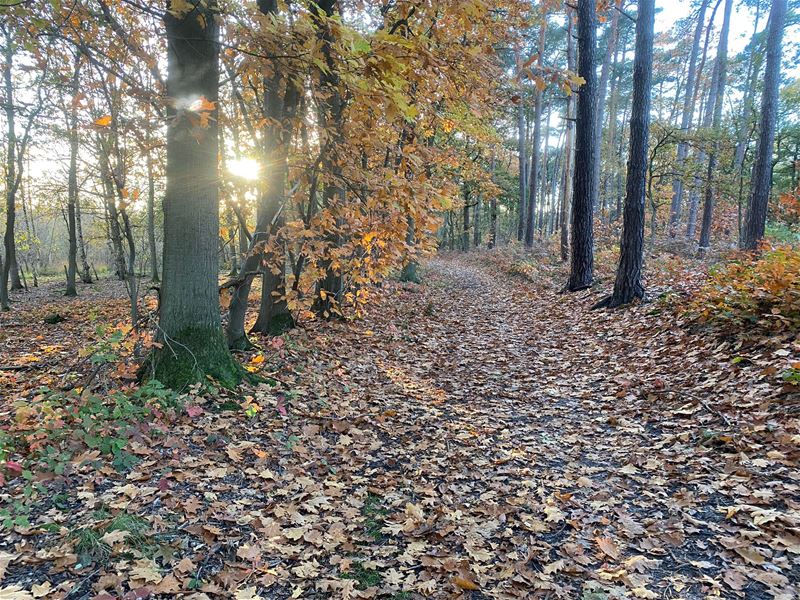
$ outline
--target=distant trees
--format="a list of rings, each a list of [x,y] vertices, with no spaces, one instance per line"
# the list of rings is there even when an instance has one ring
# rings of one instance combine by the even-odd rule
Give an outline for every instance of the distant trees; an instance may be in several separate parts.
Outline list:
[[[767,43],[767,54],[762,96],[759,128],[760,132],[751,182],[751,192],[747,215],[740,245],[745,249],[755,249],[758,243],[764,236],[772,173],[774,140],[778,106],[778,92],[779,88],[782,39],[787,9],[787,0],[773,0],[770,13]]]

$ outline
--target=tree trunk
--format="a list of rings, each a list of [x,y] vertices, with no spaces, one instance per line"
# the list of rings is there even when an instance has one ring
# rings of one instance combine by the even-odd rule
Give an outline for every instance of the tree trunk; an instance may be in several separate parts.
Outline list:
[[[81,265],[80,275],[82,283],[87,284],[93,283],[93,279],[87,257],[86,246],[83,234],[82,223],[82,216],[81,209],[80,198],[79,195],[76,199],[76,226],[78,247]]]
[[[72,78],[72,100],[67,122],[69,133],[69,145],[70,149],[69,160],[68,187],[68,236],[69,240],[68,253],[67,282],[65,296],[72,297],[77,296],[76,278],[77,274],[77,232],[76,215],[78,199],[77,162],[79,148],[78,125],[78,113],[77,98],[79,91],[80,63],[81,55],[77,53]]]
[[[536,217],[537,197],[539,189],[538,185],[540,178],[541,125],[543,106],[543,94],[539,86],[535,84],[534,95],[534,120],[533,137],[531,147],[531,165],[528,183],[528,196],[526,208],[525,247],[531,248],[533,244],[537,223]],[[542,68],[546,27],[546,20],[540,25],[537,52],[537,68]]]
[[[715,100],[712,121],[712,129],[717,130],[721,125],[724,96],[727,74],[727,48],[731,14],[733,0],[726,0],[722,27],[717,52],[716,63]],[[706,182],[702,224],[699,244],[700,254],[704,253],[709,247],[714,205],[716,192],[715,174],[718,160],[719,142],[714,142],[709,156]]]
[[[523,90],[520,87],[520,94],[517,106],[518,148],[519,168],[519,201],[518,210],[517,241],[523,241],[525,234],[526,205],[527,199],[527,166],[526,143],[526,131]],[[521,58],[517,49],[516,54],[517,69],[521,70]]]
[[[749,140],[750,122],[753,109],[753,104],[761,67],[761,56],[759,38],[764,37],[759,35],[758,28],[760,17],[761,2],[756,2],[756,14],[747,65],[747,86],[742,103],[742,112],[737,134],[737,140],[734,157],[734,168],[741,180],[744,159]]]
[[[572,215],[572,240],[570,274],[566,288],[569,292],[585,289],[592,285],[593,277],[593,210],[597,193],[595,185],[594,169],[596,165],[595,156],[598,150],[596,136],[596,78],[595,65],[596,43],[596,10],[594,0],[578,0],[578,73],[585,81],[578,93],[576,128],[576,140],[575,163],[579,167],[574,170],[574,193]]]
[[[146,155],[148,186],[147,209],[147,228],[148,244],[150,256],[150,277],[152,282],[157,283],[160,281],[158,266],[158,255],[155,232],[155,185],[154,164],[152,156],[152,146],[149,133],[149,130],[145,141],[147,145]]]
[[[334,54],[333,44],[335,33],[327,20],[339,11],[339,0],[321,0],[312,7],[312,14],[325,63],[325,70],[319,73],[321,89],[325,92],[325,99],[319,103],[318,117],[321,128],[327,132],[327,151],[323,152],[321,164],[323,171],[331,175],[324,183],[322,193],[322,206],[335,213],[338,206],[342,205],[346,194],[339,182],[342,174],[342,167],[339,156],[343,142],[343,125],[345,102],[340,90],[340,78]],[[344,290],[343,275],[334,258],[336,251],[341,245],[339,229],[341,219],[335,218],[335,226],[327,237],[328,246],[327,257],[322,260],[323,278],[317,282],[315,300],[312,308],[317,315],[327,319],[341,314],[339,306]],[[326,19],[320,19],[320,11],[325,15]]]
[[[642,277],[645,213],[645,197],[648,163],[649,122],[650,116],[655,5],[653,0],[639,0],[636,27],[636,44],[633,79],[633,96],[631,113],[629,154],[620,256],[613,293],[608,299],[600,302],[597,306],[617,307],[644,296]]]
[[[569,95],[567,102],[565,154],[564,165],[564,178],[562,186],[561,208],[559,220],[560,224],[560,253],[562,262],[567,262],[569,255],[569,217],[571,212],[572,188],[573,143],[574,131],[574,121],[575,93]],[[570,71],[574,70],[573,29],[571,10],[567,7],[567,66]]]
[[[743,249],[755,249],[764,235],[771,184],[772,160],[778,105],[778,96],[780,81],[780,69],[782,38],[787,9],[787,0],[773,0],[770,12],[766,62],[760,121],[760,135],[752,177],[750,202],[741,243]]]
[[[595,189],[598,190],[598,204],[599,202],[600,179],[601,169],[601,153],[599,149],[602,145],[602,129],[604,121],[605,105],[606,94],[610,73],[611,64],[616,51],[619,29],[619,10],[612,10],[611,23],[609,33],[609,37],[600,76],[596,110],[597,114],[596,119],[596,138],[598,146],[598,150],[595,157],[596,165],[594,170],[595,182]],[[615,5],[618,5],[618,0],[615,0]]]
[[[9,28],[6,32],[5,61],[3,72],[5,88],[5,109],[7,125],[6,174],[6,229],[4,237],[4,248],[5,254],[2,272],[2,281],[0,285],[3,289],[3,295],[7,298],[10,279],[11,290],[22,289],[18,274],[15,239],[15,221],[16,193],[19,182],[17,170],[17,146],[15,122],[14,87],[12,78],[14,54],[14,42]],[[7,300],[3,307],[6,311],[9,307]]]
[[[709,0],[702,0],[700,5],[696,23],[687,74],[683,108],[680,127],[683,134],[687,134],[691,128],[695,106],[694,101],[695,97],[694,92],[697,62],[704,23],[705,15]],[[673,194],[670,209],[670,236],[674,238],[677,234],[678,222],[680,222],[683,190],[683,179],[681,171],[687,156],[689,147],[686,142],[680,142],[677,149],[676,170],[678,174],[673,181]]]
[[[188,6],[169,3],[164,17],[168,52],[167,96],[177,100],[168,107],[166,190],[163,204],[164,216],[163,276],[158,341],[163,345],[154,355],[154,376],[172,389],[180,389],[211,376],[227,387],[233,387],[241,380],[241,369],[232,358],[222,335],[219,309],[217,243],[219,220],[217,101],[219,88],[219,31],[217,6],[215,1],[188,0]],[[183,99],[196,99],[206,120],[190,114],[192,107],[179,102]]]

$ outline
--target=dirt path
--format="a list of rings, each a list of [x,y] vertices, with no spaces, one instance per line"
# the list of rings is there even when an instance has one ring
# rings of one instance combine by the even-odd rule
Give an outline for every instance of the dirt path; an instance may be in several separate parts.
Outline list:
[[[218,403],[190,396],[188,414],[159,434],[157,426],[137,433],[131,449],[141,462],[124,475],[76,461],[36,511],[32,529],[12,534],[1,549],[14,555],[2,585],[50,583],[55,590],[77,589],[69,597],[145,595],[256,598],[559,598],[591,600],[618,598],[798,598],[800,545],[797,422],[778,410],[788,401],[763,372],[769,357],[753,354],[732,366],[736,345],[693,334],[658,315],[658,305],[646,305],[624,312],[589,312],[596,295],[558,296],[555,279],[529,282],[505,274],[481,255],[469,258],[438,258],[426,265],[424,286],[387,285],[364,319],[350,323],[312,324],[273,341],[249,365],[279,378],[277,386],[262,385],[245,395],[250,417],[237,410],[220,412]],[[111,536],[102,560],[82,552],[74,532],[90,529],[106,536],[120,515],[140,520],[135,534]],[[61,531],[37,529],[47,522],[59,522]]]

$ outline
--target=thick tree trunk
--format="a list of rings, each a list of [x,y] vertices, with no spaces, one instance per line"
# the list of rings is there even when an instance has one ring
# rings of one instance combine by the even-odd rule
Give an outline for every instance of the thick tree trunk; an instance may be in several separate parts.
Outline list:
[[[322,206],[335,214],[340,208],[345,198],[345,192],[340,183],[342,172],[339,155],[343,144],[343,125],[345,101],[339,88],[340,84],[339,68],[335,61],[333,44],[335,33],[326,20],[339,12],[339,0],[321,0],[312,8],[318,39],[321,45],[326,69],[319,73],[321,89],[325,92],[325,99],[319,102],[318,118],[322,129],[326,131],[327,138],[326,147],[321,163],[323,171],[328,174],[323,186],[322,197]],[[320,317],[328,319],[341,314],[339,306],[344,290],[343,275],[334,258],[341,243],[339,230],[340,218],[334,217],[335,224],[327,237],[328,247],[325,258],[320,262],[324,275],[317,283],[313,310]],[[318,19],[321,10],[327,19]]]
[[[77,98],[79,91],[80,63],[80,53],[75,57],[75,63],[72,81],[72,100],[67,122],[69,133],[69,148],[70,146],[68,181],[68,237],[69,241],[68,250],[67,282],[65,295],[69,297],[77,296],[77,288],[76,284],[77,272],[77,229],[76,216],[78,200],[77,161],[79,148]]]
[[[696,70],[701,38],[705,21],[705,13],[709,0],[702,0],[700,6],[695,27],[686,80],[683,108],[680,126],[682,132],[685,136],[690,131],[695,107],[694,102],[694,92],[696,77]],[[673,194],[670,209],[670,236],[674,238],[677,234],[677,229],[681,216],[683,189],[683,179],[681,171],[687,156],[689,147],[687,142],[680,142],[677,149],[676,169],[678,174],[673,181]]]
[[[155,377],[169,387],[180,389],[211,376],[227,387],[234,387],[241,380],[241,369],[232,358],[222,335],[219,309],[217,239],[219,230],[217,105],[219,85],[219,29],[216,1],[188,0],[188,6],[169,3],[164,19],[167,38],[168,60],[167,96],[176,100],[168,109],[166,188],[164,200],[164,238],[159,337],[162,346],[154,356]],[[197,111],[202,113],[207,119],[198,119]]]
[[[644,296],[644,288],[642,282],[646,184],[647,180],[649,127],[651,95],[655,5],[653,0],[639,0],[636,27],[636,44],[633,79],[633,96],[631,114],[629,155],[620,257],[613,293],[608,299],[601,302],[596,306],[617,307]]]
[[[726,0],[722,27],[717,51],[716,64],[715,99],[712,121],[712,128],[716,130],[721,125],[723,104],[727,75],[727,52],[728,38],[733,0]],[[715,141],[709,155],[706,182],[702,224],[699,245],[700,254],[704,253],[709,248],[715,198],[717,190],[715,175],[718,161],[719,143]]]
[[[758,27],[760,20],[760,13],[761,5],[759,1],[756,5],[756,14],[747,65],[747,86],[742,103],[742,111],[737,132],[737,139],[734,156],[734,169],[741,179],[745,154],[748,146],[751,119],[756,90],[758,85],[761,68],[761,55],[759,37]]]
[[[769,35],[767,39],[767,52],[760,121],[760,134],[751,183],[751,197],[741,244],[743,249],[755,249],[764,235],[771,185],[772,159],[778,104],[778,94],[780,82],[780,69],[782,38],[787,9],[787,0],[773,0],[769,20]]]
[[[578,0],[578,73],[585,81],[578,93],[576,128],[576,140],[573,207],[572,212],[572,240],[570,274],[566,288],[569,292],[589,288],[593,281],[593,209],[597,194],[594,172],[596,165],[595,157],[598,150],[597,146],[595,121],[596,115],[596,78],[595,65],[596,43],[596,10],[594,0]]]

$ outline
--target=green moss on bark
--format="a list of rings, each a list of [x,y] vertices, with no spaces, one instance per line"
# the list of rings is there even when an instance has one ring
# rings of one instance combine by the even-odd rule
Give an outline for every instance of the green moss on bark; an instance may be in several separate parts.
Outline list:
[[[204,382],[209,376],[225,388],[234,389],[242,380],[245,371],[232,356],[226,344],[221,330],[212,328],[190,327],[162,342],[163,346],[155,351],[153,358],[153,376],[168,388],[178,391],[193,383]]]

